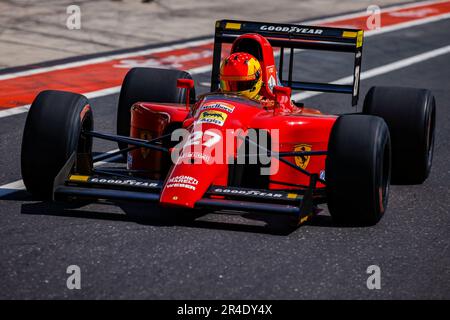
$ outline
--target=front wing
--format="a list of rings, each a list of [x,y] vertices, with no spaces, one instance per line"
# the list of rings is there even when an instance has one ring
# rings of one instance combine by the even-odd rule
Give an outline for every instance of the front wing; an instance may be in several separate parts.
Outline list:
[[[208,189],[203,198],[197,201],[195,205],[195,209],[226,210],[231,210],[289,215],[297,218],[300,223],[304,221],[312,214],[314,205],[324,202],[324,195],[316,192],[312,187],[304,190],[275,190],[253,189],[230,186],[213,186]],[[63,169],[55,179],[53,196],[55,201],[62,201],[75,198],[77,199],[123,201],[155,203],[159,203],[160,195],[163,185],[163,181],[123,176],[119,175],[79,175],[71,174]]]

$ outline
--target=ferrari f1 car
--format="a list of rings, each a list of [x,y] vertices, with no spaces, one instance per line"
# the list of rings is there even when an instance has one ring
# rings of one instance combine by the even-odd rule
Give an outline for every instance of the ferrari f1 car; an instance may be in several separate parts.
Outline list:
[[[134,68],[127,73],[121,88],[117,116],[117,134],[102,133],[94,130],[93,111],[88,99],[80,94],[58,91],[42,91],[35,99],[28,114],[23,135],[21,160],[23,180],[28,191],[36,197],[61,201],[81,199],[151,203],[179,209],[181,215],[197,210],[254,212],[288,217],[289,223],[296,226],[305,222],[318,211],[319,205],[326,203],[335,222],[358,225],[375,225],[386,211],[390,183],[407,184],[422,183],[429,175],[432,162],[435,124],[435,100],[430,91],[423,89],[392,87],[372,87],[364,99],[363,112],[340,115],[327,115],[291,100],[291,90],[315,91],[350,94],[354,106],[358,101],[363,42],[363,30],[226,20],[216,22],[210,92],[196,97],[194,83],[189,73],[183,71],[148,68]],[[353,84],[340,84],[294,81],[293,76],[295,50],[311,49],[350,53],[354,60]],[[220,61],[224,50],[250,53],[260,61],[262,67],[263,89],[271,104],[218,90]],[[119,147],[116,151],[93,156],[92,143],[94,138],[117,142]],[[104,167],[95,164],[122,155],[127,166]],[[277,66],[273,47],[279,57]]]

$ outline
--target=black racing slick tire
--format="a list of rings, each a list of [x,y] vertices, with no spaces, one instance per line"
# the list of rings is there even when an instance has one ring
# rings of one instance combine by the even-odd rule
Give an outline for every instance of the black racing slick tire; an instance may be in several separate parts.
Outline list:
[[[392,182],[398,184],[419,184],[425,181],[431,170],[434,148],[435,124],[436,112],[435,99],[429,90],[424,89],[393,87],[372,87],[368,92],[364,102],[363,113],[378,116],[384,119],[389,128],[392,144]]]
[[[362,226],[368,226],[376,224],[384,214],[387,206],[390,181],[391,164],[390,137],[388,128],[384,120],[378,117],[363,115],[345,115],[338,118],[331,130],[326,161],[326,185],[328,208],[333,220],[339,223]]]
[[[177,79],[192,79],[191,75],[185,71],[151,68],[132,68],[126,75],[122,85],[119,100],[117,115],[117,135],[130,136],[130,130],[131,114],[130,112],[132,105],[137,102],[151,102],[174,103],[185,103],[186,95],[186,89],[177,88]],[[195,88],[191,88],[190,97],[191,103],[195,101]],[[128,146],[123,143],[118,143],[121,150]]]
[[[27,189],[35,198],[48,199],[52,197],[54,179],[67,161],[74,152],[91,153],[92,147],[92,138],[81,137],[81,130],[93,130],[93,114],[87,98],[82,95],[69,92],[48,90],[40,92],[34,100],[28,113],[23,134],[21,153],[21,168],[23,181]]]

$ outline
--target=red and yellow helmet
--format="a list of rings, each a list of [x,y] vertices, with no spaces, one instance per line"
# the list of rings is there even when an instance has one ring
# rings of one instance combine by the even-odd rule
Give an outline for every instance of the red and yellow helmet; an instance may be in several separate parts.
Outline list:
[[[262,77],[261,66],[258,60],[252,54],[241,52],[236,52],[223,60],[220,69],[220,87],[223,92],[235,92],[250,98],[255,98],[258,94],[262,86]]]

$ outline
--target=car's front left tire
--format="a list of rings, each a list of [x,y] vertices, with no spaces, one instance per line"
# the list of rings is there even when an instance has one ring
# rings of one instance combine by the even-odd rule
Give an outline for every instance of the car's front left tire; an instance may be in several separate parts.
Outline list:
[[[326,161],[326,185],[328,208],[333,219],[339,223],[368,226],[376,224],[385,213],[388,201],[391,167],[391,154],[389,130],[383,119],[374,116],[358,115],[344,115],[337,119],[332,129],[330,136]]]
[[[93,114],[87,98],[79,94],[63,91],[47,90],[39,93],[33,102],[28,113],[23,134],[21,152],[21,168],[23,181],[27,190],[35,197],[49,200],[52,196],[54,179],[67,161],[74,152],[90,154],[92,149],[92,139],[81,135],[82,130],[93,130]]]

